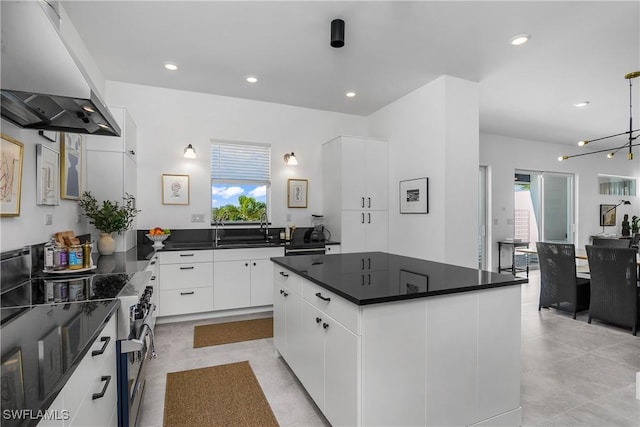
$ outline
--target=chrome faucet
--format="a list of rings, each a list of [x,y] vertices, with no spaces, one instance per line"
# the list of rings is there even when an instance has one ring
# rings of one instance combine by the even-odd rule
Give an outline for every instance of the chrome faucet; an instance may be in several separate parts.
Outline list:
[[[219,227],[224,227],[224,220],[226,217],[226,215],[222,215],[220,216],[216,216],[214,219],[215,239],[214,244],[217,246],[220,239],[218,232]]]

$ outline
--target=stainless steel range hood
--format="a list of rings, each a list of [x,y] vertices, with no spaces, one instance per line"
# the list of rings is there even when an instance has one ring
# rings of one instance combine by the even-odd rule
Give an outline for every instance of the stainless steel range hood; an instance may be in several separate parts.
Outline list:
[[[40,0],[34,1],[2,1],[0,2],[1,24],[1,65],[0,78],[1,112],[2,117],[23,128],[115,136],[120,136],[121,130],[105,105],[98,96],[87,74],[68,48],[59,34],[60,20],[56,2]]]

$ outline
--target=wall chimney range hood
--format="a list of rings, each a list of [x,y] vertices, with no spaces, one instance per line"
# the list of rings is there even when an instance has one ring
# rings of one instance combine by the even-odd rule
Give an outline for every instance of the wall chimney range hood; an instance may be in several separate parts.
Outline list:
[[[57,2],[41,0],[33,1],[1,1],[0,2],[1,26],[0,90],[1,100],[1,117],[23,128],[99,135],[120,136],[121,129],[97,94],[87,74],[65,44],[59,33],[60,21]]]

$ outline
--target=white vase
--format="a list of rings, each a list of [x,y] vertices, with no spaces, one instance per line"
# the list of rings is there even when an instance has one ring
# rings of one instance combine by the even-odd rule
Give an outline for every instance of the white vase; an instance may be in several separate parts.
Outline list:
[[[112,255],[115,249],[116,243],[114,239],[110,233],[101,233],[97,243],[98,251],[101,255]]]

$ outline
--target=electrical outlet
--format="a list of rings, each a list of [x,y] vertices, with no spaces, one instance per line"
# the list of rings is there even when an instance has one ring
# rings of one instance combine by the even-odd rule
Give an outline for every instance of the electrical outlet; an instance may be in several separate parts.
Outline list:
[[[290,213],[287,213],[286,216],[286,222],[291,222],[291,218],[292,218]]]
[[[191,214],[191,222],[204,222],[204,214]]]
[[[53,214],[49,213],[46,213],[44,217],[44,221],[45,225],[52,225],[53,223]]]

